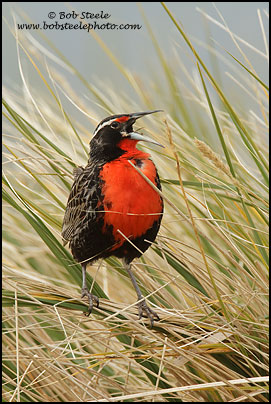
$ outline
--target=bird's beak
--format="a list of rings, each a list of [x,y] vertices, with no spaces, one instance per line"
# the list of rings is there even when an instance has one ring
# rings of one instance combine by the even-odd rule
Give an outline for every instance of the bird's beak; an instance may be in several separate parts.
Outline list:
[[[132,118],[137,119],[141,117],[146,115],[151,114],[158,112],[163,112],[163,110],[155,110],[153,111],[141,112],[129,114],[129,117]]]
[[[152,143],[161,147],[165,147],[151,138],[149,137],[136,132],[130,132],[129,134],[129,138],[133,140],[149,142],[150,143]]]
[[[143,135],[137,132],[132,132],[134,131],[128,133],[128,135],[130,139],[139,141],[143,141],[155,144],[161,147],[165,147],[164,146],[150,138],[150,137]],[[133,113],[129,115],[130,119],[129,118],[129,123],[133,124],[137,119],[142,117],[143,116],[154,113],[158,112],[162,112],[162,110],[156,110],[152,111],[142,112],[137,113]]]

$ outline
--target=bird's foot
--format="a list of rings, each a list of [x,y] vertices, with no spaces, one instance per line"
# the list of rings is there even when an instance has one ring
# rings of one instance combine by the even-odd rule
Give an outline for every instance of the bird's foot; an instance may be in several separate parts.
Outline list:
[[[89,305],[89,309],[86,315],[89,316],[92,311],[93,307],[93,303],[97,303],[96,304],[97,309],[99,306],[99,298],[95,295],[89,292],[90,291],[86,288],[82,288],[82,292],[81,297],[82,298],[86,296],[88,299]]]
[[[151,327],[153,327],[154,320],[155,318],[159,321],[160,319],[157,313],[150,308],[147,304],[145,300],[143,300],[138,303],[139,317],[139,319],[141,319],[143,315],[144,312],[149,319],[150,319]]]

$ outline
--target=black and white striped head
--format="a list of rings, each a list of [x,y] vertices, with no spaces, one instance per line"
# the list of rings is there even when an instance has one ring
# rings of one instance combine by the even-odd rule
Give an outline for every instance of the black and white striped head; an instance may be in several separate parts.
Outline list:
[[[156,111],[141,112],[137,113],[113,115],[106,118],[99,123],[94,132],[93,137],[90,142],[90,157],[100,157],[114,159],[123,150],[121,146],[124,144],[123,140],[131,140],[135,146],[138,141],[144,141],[153,143],[160,146],[161,145],[149,137],[133,131],[133,125],[137,119],[143,116],[162,111],[160,110],[154,110]]]

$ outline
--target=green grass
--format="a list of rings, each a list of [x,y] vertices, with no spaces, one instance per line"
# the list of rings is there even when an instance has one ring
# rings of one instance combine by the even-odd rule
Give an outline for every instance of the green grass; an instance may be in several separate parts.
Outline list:
[[[143,15],[149,34],[163,69],[160,77],[141,81],[119,63],[95,32],[95,38],[108,56],[110,63],[115,63],[130,86],[138,103],[131,105],[130,96],[118,98],[115,84],[107,91],[88,82],[46,38],[48,47],[84,85],[89,98],[101,105],[104,111],[98,116],[88,101],[70,87],[63,71],[45,66],[41,48],[31,46],[23,32],[14,32],[18,55],[18,64],[24,86],[24,96],[10,89],[4,90],[3,252],[3,401],[143,401],[147,398],[154,401],[268,401],[268,156],[266,139],[268,132],[268,89],[247,58],[218,51],[206,44],[215,66],[222,56],[226,58],[240,84],[233,80],[231,91],[221,85],[170,10],[162,3],[166,18],[170,18],[187,46],[199,81],[194,81],[179,58],[177,64],[168,63],[150,24]],[[165,204],[165,212],[160,232],[154,244],[134,265],[134,272],[144,293],[161,318],[151,330],[147,319],[138,320],[135,293],[121,262],[113,257],[93,265],[88,270],[88,283],[100,298],[100,309],[94,309],[90,317],[86,317],[87,303],[80,299],[81,269],[61,241],[61,225],[75,165],[85,165],[91,132],[99,121],[111,113],[143,111],[163,107],[165,112],[142,119],[143,130],[166,147],[162,150],[139,146],[150,152],[159,170]],[[37,89],[25,76],[26,62],[28,71],[38,74],[41,86]],[[246,103],[237,96],[244,86],[255,109],[248,109]],[[216,73],[221,77],[226,73],[221,70]]]

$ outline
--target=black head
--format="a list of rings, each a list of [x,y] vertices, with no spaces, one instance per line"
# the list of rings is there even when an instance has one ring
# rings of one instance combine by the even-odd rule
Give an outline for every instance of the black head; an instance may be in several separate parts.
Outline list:
[[[126,139],[130,139],[136,143],[141,140],[153,143],[162,146],[150,138],[133,131],[133,125],[136,121],[139,118],[146,115],[162,111],[160,110],[156,110],[154,111],[136,113],[113,115],[106,118],[99,123],[94,132],[93,137],[90,142],[90,158],[93,159],[97,158],[109,161],[123,154],[124,152],[120,145],[122,140]]]

